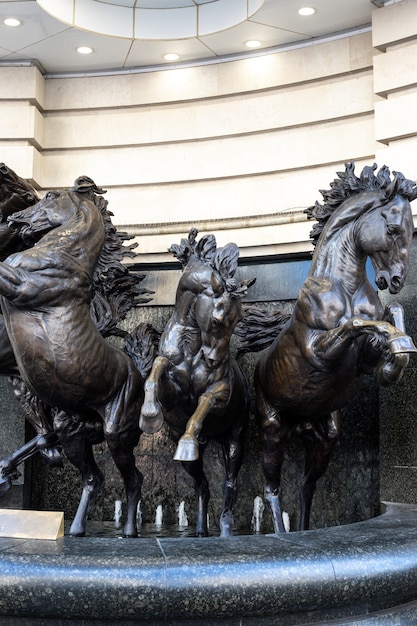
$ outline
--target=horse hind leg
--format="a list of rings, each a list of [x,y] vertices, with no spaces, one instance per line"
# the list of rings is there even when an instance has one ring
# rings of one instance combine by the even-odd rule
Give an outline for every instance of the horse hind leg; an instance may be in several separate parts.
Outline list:
[[[84,429],[83,423],[61,412],[55,417],[55,429],[66,455],[68,459],[80,472],[81,476],[82,492],[77,511],[70,528],[69,534],[73,536],[84,536],[86,531],[86,526],[88,514],[91,508],[100,492],[104,479],[103,475],[96,464],[93,453],[92,444],[88,442]]]
[[[279,413],[272,409],[268,403],[264,401],[261,393],[258,393],[257,398],[256,414],[262,446],[262,467],[265,480],[264,497],[269,507],[271,514],[275,533],[277,534],[286,532],[282,517],[281,496],[281,474],[284,457],[284,437],[281,426]]]
[[[223,501],[223,506],[220,521],[220,537],[229,537],[233,535],[234,522],[233,515],[233,511],[237,497],[237,478],[243,459],[243,446],[244,428],[242,427],[235,432],[231,438],[223,442],[223,449],[226,471],[226,477],[224,486]]]
[[[306,453],[304,477],[300,493],[300,515],[299,530],[308,530],[309,528],[311,509],[313,497],[316,490],[317,481],[322,477],[326,470],[330,461],[331,455],[338,440],[340,431],[340,411],[334,411],[324,420],[324,433],[318,433],[313,430],[305,431],[303,441]]]
[[[105,437],[113,460],[123,479],[126,493],[127,513],[124,529],[124,536],[134,538],[138,536],[137,523],[137,509],[141,496],[141,489],[143,480],[143,476],[136,467],[134,453],[134,449],[138,442],[140,432],[135,430],[119,434],[113,434],[106,433]]]
[[[193,478],[197,500],[198,509],[197,513],[196,536],[200,537],[204,537],[208,536],[208,505],[210,497],[210,492],[208,484],[203,468],[202,454],[200,454],[198,459],[194,461],[181,461],[182,465],[189,475]]]

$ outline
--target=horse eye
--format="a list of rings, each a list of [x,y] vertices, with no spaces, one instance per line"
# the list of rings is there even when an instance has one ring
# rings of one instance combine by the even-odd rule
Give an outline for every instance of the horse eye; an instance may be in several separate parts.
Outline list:
[[[50,200],[54,199],[58,197],[59,193],[55,191],[48,191],[46,194],[46,199]]]

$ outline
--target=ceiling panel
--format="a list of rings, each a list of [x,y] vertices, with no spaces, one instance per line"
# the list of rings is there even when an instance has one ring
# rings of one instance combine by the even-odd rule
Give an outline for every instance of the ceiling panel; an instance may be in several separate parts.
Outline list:
[[[90,13],[84,29],[76,28],[52,17],[34,0],[0,0],[0,64],[6,64],[15,61],[33,61],[39,64],[42,71],[48,74],[111,71],[165,65],[164,54],[168,52],[176,52],[180,57],[176,64],[209,60],[226,55],[251,54],[244,42],[252,38],[261,41],[261,50],[292,44],[365,26],[371,24],[372,10],[380,10],[369,0],[312,0],[311,4],[316,8],[316,14],[310,17],[302,17],[297,14],[297,9],[311,2],[307,0],[265,0],[262,6],[249,18],[230,28],[201,37],[182,37],[174,40],[161,38],[153,41],[144,29],[139,39],[107,36],[93,32],[95,26],[94,11]],[[15,17],[21,20],[21,26],[14,28],[5,26],[3,20],[7,17]],[[80,55],[75,50],[80,45],[92,47],[93,51],[91,55]],[[158,6],[164,1],[168,13],[173,5],[173,0],[158,0]],[[141,0],[137,6],[153,6],[155,0]],[[203,0],[193,0],[192,4],[199,4]],[[126,0],[120,0],[120,4],[126,6]]]

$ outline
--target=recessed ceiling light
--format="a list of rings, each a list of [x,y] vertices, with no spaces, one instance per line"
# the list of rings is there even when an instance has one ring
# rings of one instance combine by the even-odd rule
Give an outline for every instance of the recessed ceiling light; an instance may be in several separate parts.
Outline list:
[[[12,27],[16,27],[21,25],[21,21],[19,19],[9,17],[11,18],[8,18],[4,19],[3,23],[7,26]]]
[[[168,53],[164,55],[164,59],[167,61],[175,61],[179,59],[179,55],[175,53]]]
[[[303,7],[298,10],[299,15],[304,16],[310,16],[314,14],[315,14],[316,10],[312,7]]]
[[[245,44],[248,48],[257,48],[261,46],[262,45],[260,41],[256,40],[248,40],[250,41],[246,41]]]
[[[80,46],[77,48],[77,52],[80,54],[82,54],[87,55],[92,53],[93,51],[93,49],[91,47],[87,46]]]

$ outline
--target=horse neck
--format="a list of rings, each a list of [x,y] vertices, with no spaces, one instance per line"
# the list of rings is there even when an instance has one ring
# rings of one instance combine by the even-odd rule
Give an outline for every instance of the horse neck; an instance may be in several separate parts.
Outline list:
[[[190,261],[184,270],[177,287],[175,307],[174,313],[177,322],[189,328],[197,328],[194,312],[197,299],[205,290],[210,283],[210,277],[213,270],[208,265],[197,259]]]
[[[365,266],[367,257],[361,250],[356,241],[355,233],[357,222],[354,221],[344,225],[327,236],[326,230],[324,230],[317,244],[313,257],[309,273],[309,276],[332,280],[337,279],[343,284],[349,292],[354,293],[366,276]]]

